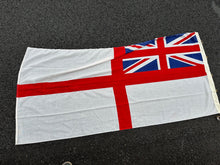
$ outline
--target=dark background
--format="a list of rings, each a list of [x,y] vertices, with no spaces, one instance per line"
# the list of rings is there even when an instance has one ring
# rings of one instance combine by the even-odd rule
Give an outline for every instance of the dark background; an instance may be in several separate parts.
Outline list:
[[[78,138],[27,145],[15,146],[15,108],[16,86],[17,76],[25,51],[28,46],[34,47],[53,48],[92,48],[109,47],[129,45],[133,43],[137,43],[163,36],[187,32],[198,31],[202,40],[217,89],[220,89],[220,36],[219,32],[220,24],[220,5],[219,1],[201,0],[131,0],[77,0],[73,1],[67,0],[33,0],[29,1],[21,0],[1,0],[0,3],[0,164],[45,164],[58,165],[68,160],[75,164],[160,164],[164,165],[181,164],[192,165],[190,164],[220,165],[220,121],[215,120],[217,115],[186,121],[117,132],[96,135]]]

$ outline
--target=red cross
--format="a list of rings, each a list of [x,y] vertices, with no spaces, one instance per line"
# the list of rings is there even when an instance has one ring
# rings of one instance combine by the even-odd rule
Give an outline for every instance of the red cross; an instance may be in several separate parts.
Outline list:
[[[118,47],[114,48],[114,58],[111,62],[112,71],[112,75],[106,76],[87,78],[75,80],[71,80],[58,82],[52,82],[29,84],[17,84],[17,97],[21,97],[50,94],[70,92],[86,90],[113,87],[117,109],[119,125],[120,130],[128,129],[132,128],[132,124],[129,106],[126,90],[125,86],[130,85],[146,83],[162,81],[181,79],[186,78],[197,77],[206,75],[205,70],[203,65],[198,65],[189,67],[170,69],[167,68],[166,54],[170,54],[187,52],[200,51],[199,45],[184,46],[170,47],[165,47],[163,37],[157,39],[157,48],[148,49],[144,50],[140,50],[125,54],[125,47]],[[161,68],[160,70],[125,74],[123,71],[123,59],[129,58],[140,57],[152,56],[153,55],[159,55],[159,59]]]

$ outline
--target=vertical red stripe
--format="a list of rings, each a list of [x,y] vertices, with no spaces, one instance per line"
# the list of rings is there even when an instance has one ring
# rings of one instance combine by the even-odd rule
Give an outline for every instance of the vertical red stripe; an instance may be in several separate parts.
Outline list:
[[[161,70],[164,71],[168,69],[166,57],[165,51],[164,40],[163,39],[165,38],[161,37],[157,39],[157,44],[159,52],[158,51],[159,55],[159,61]]]
[[[126,91],[124,82],[122,81],[120,81],[123,76],[123,65],[122,60],[121,58],[117,58],[115,57],[119,57],[124,54],[125,54],[125,50],[124,47],[116,47],[118,48],[114,48],[114,54],[115,58],[111,61],[112,71],[112,75],[114,82],[113,88],[114,92],[117,109],[118,119],[119,125],[119,129],[122,130],[126,129],[130,129],[132,128],[132,124],[130,112],[129,104]]]
[[[114,58],[118,58],[124,55],[125,55],[125,48],[123,47],[114,47]]]
[[[125,86],[123,83],[122,85],[119,81],[118,85],[117,82],[113,87],[115,98],[117,108],[118,120],[119,124],[119,128],[120,130],[131,129],[132,127],[132,123],[131,118],[129,105],[126,91]]]

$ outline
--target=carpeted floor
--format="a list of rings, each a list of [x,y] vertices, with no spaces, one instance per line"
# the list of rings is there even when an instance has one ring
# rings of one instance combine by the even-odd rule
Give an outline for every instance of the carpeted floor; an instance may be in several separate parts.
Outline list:
[[[123,131],[65,140],[19,146],[14,146],[15,136],[15,107],[16,85],[18,71],[26,49],[28,46],[32,47],[55,48],[70,48],[75,49],[109,47],[127,45],[153,39],[157,37],[195,31],[199,32],[205,49],[217,89],[220,89],[220,5],[219,1],[203,0],[198,1],[194,0],[184,0],[180,1],[170,0],[90,0],[77,0],[73,1],[67,0],[50,0],[46,1],[34,0],[30,1],[24,0],[2,0],[0,3],[0,164],[45,164],[58,165],[68,160],[75,164],[147,164],[158,164],[167,165],[178,164],[218,165],[220,161],[220,121],[216,121],[216,115],[188,121]]]

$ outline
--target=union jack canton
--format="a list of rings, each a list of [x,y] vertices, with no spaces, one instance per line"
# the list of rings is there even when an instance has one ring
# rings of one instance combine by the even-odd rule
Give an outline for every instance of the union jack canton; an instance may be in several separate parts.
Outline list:
[[[145,50],[149,49],[153,50],[158,48],[158,44],[162,44],[162,47],[167,48],[181,48],[181,46],[188,46],[197,45],[199,44],[195,33],[182,33],[184,34],[179,34],[171,36],[166,37],[162,37],[162,42],[158,43],[158,38],[149,41],[127,46],[125,47],[126,53],[127,54],[139,50]],[[196,66],[200,66],[203,65],[202,55],[201,55],[200,51],[193,51],[185,49],[187,50],[183,53],[172,53],[167,52],[167,53],[163,55],[166,57],[166,62],[165,66],[167,66],[163,69],[171,69]],[[142,57],[130,58],[123,59],[123,66],[124,72],[125,74],[132,73],[143,72],[148,71],[161,70],[161,65],[163,65],[160,61],[160,56],[156,54],[154,55],[146,56]]]

